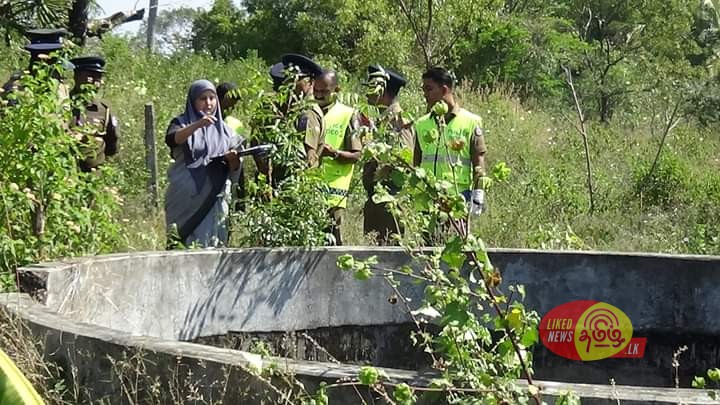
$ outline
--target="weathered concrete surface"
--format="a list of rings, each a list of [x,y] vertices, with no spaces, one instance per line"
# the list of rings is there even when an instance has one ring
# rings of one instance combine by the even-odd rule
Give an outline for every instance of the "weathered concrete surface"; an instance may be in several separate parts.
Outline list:
[[[78,322],[59,315],[24,294],[0,294],[0,311],[8,311],[13,322],[27,322],[35,336],[44,342],[46,356],[51,360],[61,364],[67,372],[67,381],[80,391],[78,400],[84,403],[103,401],[114,404],[141,403],[175,404],[176,397],[191,403],[196,398],[223,403],[262,404],[277,403],[277,395],[265,382],[246,370],[252,367],[265,367],[271,364],[286,372],[294,374],[311,392],[323,381],[330,383],[357,376],[360,367],[328,363],[297,361],[281,358],[261,358],[249,353],[157,338],[132,336],[127,333]],[[538,381],[546,401],[551,405],[559,393],[573,391],[583,399],[583,404],[616,404],[618,400],[625,404],[714,404],[704,390],[649,388],[639,387],[579,384]],[[419,386],[427,383],[432,376],[404,370],[382,369],[390,384],[404,382]],[[341,387],[330,391],[331,403],[344,404],[360,403],[357,392],[351,387]],[[369,402],[371,394],[360,388],[359,393]],[[127,390],[131,390],[134,402],[129,401]],[[434,402],[421,400],[418,404],[430,404]]]
[[[410,321],[403,306],[387,302],[393,292],[380,277],[362,283],[335,268],[338,255],[349,253],[362,257],[376,255],[381,265],[397,268],[411,262],[401,249],[393,248],[340,248],[303,250],[292,249],[209,250],[185,252],[158,252],[83,258],[60,264],[45,264],[24,269],[47,279],[47,306],[72,319],[134,334],[172,340],[187,340],[237,333],[304,331],[347,326],[401,325]],[[590,299],[607,302],[623,310],[633,322],[634,335],[649,338],[646,359],[613,359],[587,363],[570,362],[553,355],[538,345],[535,367],[538,377],[581,382],[606,383],[611,377],[622,384],[669,386],[672,382],[671,363],[672,352],[683,343],[691,348],[681,358],[681,381],[686,384],[695,375],[720,363],[720,292],[716,287],[720,282],[720,257],[576,252],[564,252],[498,249],[490,252],[491,260],[502,272],[505,286],[517,283],[526,285],[526,305],[543,315],[556,306],[570,301]],[[417,303],[421,299],[423,286],[404,283],[401,292]]]
[[[409,321],[403,307],[386,302],[393,293],[380,278],[361,283],[335,266],[338,255],[350,252],[361,258],[376,254],[381,265],[396,267],[409,263],[409,258],[398,248],[329,248],[305,251],[290,249],[208,250],[202,251],[145,253],[84,258],[57,265],[27,266],[24,271],[47,274],[47,306],[77,320],[139,334],[171,339],[184,339],[222,334],[228,331],[250,332],[296,330],[345,325],[375,325]],[[720,257],[513,250],[491,251],[491,260],[502,271],[505,285],[518,283],[526,285],[528,306],[542,315],[556,306],[573,300],[590,299],[607,302],[623,310],[630,318],[636,331],[677,332],[720,336],[720,291],[716,287],[720,281]],[[411,298],[419,298],[423,286],[409,287],[407,291]]]

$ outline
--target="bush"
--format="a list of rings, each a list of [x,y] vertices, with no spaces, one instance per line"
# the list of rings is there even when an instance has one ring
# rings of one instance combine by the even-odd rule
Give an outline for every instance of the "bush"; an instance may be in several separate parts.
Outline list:
[[[51,69],[60,69],[54,66],[40,71],[34,76],[25,75],[21,82],[24,89],[9,95],[18,104],[3,109],[0,124],[0,160],[6,162],[0,174],[0,188],[2,221],[0,221],[0,274],[4,275],[0,290],[14,289],[9,279],[15,268],[29,263],[84,254],[93,254],[112,251],[118,239],[119,229],[115,219],[121,200],[115,186],[115,170],[106,167],[89,173],[80,172],[78,161],[81,155],[78,139],[81,135],[67,130],[67,125],[71,120],[71,101],[57,97],[61,84],[50,77]]]
[[[652,162],[645,161],[641,163],[635,168],[634,175],[634,193],[640,200],[643,205],[656,206],[664,208],[669,208],[681,202],[685,199],[685,194],[689,187],[689,171],[685,163],[672,154],[666,153],[659,160],[653,171]]]

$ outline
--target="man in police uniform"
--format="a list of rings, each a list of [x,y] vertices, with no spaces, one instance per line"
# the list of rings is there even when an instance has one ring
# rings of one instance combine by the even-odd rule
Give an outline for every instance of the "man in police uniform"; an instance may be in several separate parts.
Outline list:
[[[228,126],[238,135],[243,136],[240,132],[242,125],[241,121],[231,114],[239,100],[235,92],[238,86],[233,83],[228,82],[224,82],[219,84],[216,89],[218,101],[222,112],[223,119]]]
[[[274,111],[274,120],[281,120],[294,119],[293,128],[303,134],[303,140],[306,157],[307,167],[317,167],[319,163],[320,151],[324,141],[324,135],[322,116],[322,110],[313,100],[313,88],[316,77],[322,73],[322,68],[311,59],[303,55],[295,54],[286,54],[281,56],[281,61],[270,68],[270,75],[273,81],[273,88],[277,95],[283,86],[291,86],[291,92],[290,97],[282,103],[274,101],[267,107]],[[288,169],[279,164],[271,169],[266,158],[255,157],[255,161],[259,171],[264,174],[272,173],[272,182],[274,186],[291,174]],[[266,122],[268,117],[264,117],[258,122],[254,122],[254,131],[259,131],[259,136],[253,136],[252,146],[263,143],[261,127],[265,125],[274,125],[274,122]],[[308,107],[296,117],[289,116],[292,112],[294,106],[303,101]]]
[[[73,117],[72,128],[84,127],[82,131],[77,134],[82,143],[82,148],[85,158],[80,162],[80,166],[83,171],[90,171],[104,163],[106,156],[116,155],[119,132],[117,118],[111,114],[111,110],[109,105],[95,98],[96,94],[103,82],[104,67],[105,63],[104,59],[94,56],[75,58],[71,60],[74,66],[74,87],[69,95],[77,103],[85,103],[84,111],[75,107],[73,111]]]
[[[241,121],[232,114],[235,107],[239,101],[239,97],[235,93],[237,90],[237,84],[229,82],[223,82],[217,86],[216,90],[219,106],[222,112],[223,120],[232,131],[243,140],[243,145],[245,142],[245,134],[243,134],[243,126]],[[242,163],[238,171],[234,172],[233,187],[233,199],[235,202],[235,211],[244,211],[245,183],[245,171]]]
[[[406,150],[409,158],[413,155],[414,133],[411,122],[402,117],[402,110],[397,99],[400,89],[406,85],[406,80],[402,75],[389,69],[385,69],[377,65],[370,65],[368,69],[367,85],[368,89],[367,95],[368,103],[378,107],[380,115],[375,123],[367,117],[361,116],[361,124],[369,127],[373,131],[386,131],[389,136],[385,141]],[[372,199],[376,185],[379,181],[386,187],[391,194],[396,193],[401,185],[394,183],[390,177],[392,170],[391,166],[380,166],[377,160],[373,159],[364,164],[362,180],[368,197],[363,209],[364,219],[363,227],[365,235],[375,233],[379,245],[393,244],[389,235],[401,233],[400,225],[393,216],[389,213],[384,204],[376,204]]]
[[[484,157],[487,151],[480,117],[460,107],[453,96],[455,79],[449,71],[440,67],[434,67],[423,73],[423,91],[429,112],[417,120],[414,125],[416,133],[414,159],[414,164],[434,173],[437,178],[446,180],[457,185],[458,189],[469,203],[470,213],[478,215],[484,210],[484,187],[486,182]],[[439,102],[444,102],[448,108],[446,113],[440,115],[432,108]],[[446,129],[440,133],[438,122],[440,118],[444,118]]]
[[[337,75],[334,71],[326,71],[315,81],[314,95],[323,112],[323,121],[325,128],[325,139],[321,151],[321,161],[320,166],[323,177],[328,187],[328,200],[331,225],[328,231],[334,236],[331,244],[339,246],[343,244],[340,229],[343,213],[347,205],[348,194],[355,164],[361,157],[362,144],[358,135],[359,123],[359,115],[355,109],[345,105],[336,100],[339,89]]]
[[[38,29],[34,30],[29,30],[25,32],[26,37],[30,40],[30,44],[26,45],[25,48],[30,54],[28,70],[32,76],[35,74],[40,66],[56,64],[57,60],[56,56],[50,57],[51,53],[59,51],[63,48],[63,37],[69,33],[64,29]],[[8,105],[13,105],[18,101],[8,98],[9,95],[20,88],[20,80],[24,73],[23,71],[16,71],[2,87],[2,93],[0,97],[7,101]],[[67,87],[62,83],[63,79],[61,73],[58,69],[54,69],[50,72],[53,78],[60,81],[59,92],[58,96],[62,98],[67,98],[68,94]]]

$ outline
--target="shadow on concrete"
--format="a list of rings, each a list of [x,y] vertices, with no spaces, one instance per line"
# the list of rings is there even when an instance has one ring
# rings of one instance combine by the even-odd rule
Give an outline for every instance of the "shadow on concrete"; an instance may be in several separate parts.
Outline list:
[[[288,251],[284,254],[268,254],[268,250],[249,250],[242,252],[223,251],[210,281],[209,291],[206,297],[194,303],[187,313],[179,334],[179,340],[187,341],[199,337],[207,324],[215,320],[225,321],[229,320],[233,321],[238,317],[243,317],[241,325],[245,324],[252,315],[254,309],[263,304],[271,307],[275,317],[282,312],[286,304],[295,294],[305,278],[314,273],[327,252],[322,250],[296,250]],[[247,307],[238,308],[241,297],[250,297],[250,303]],[[231,306],[226,305],[228,296],[232,296]],[[267,286],[275,287],[269,290]]]

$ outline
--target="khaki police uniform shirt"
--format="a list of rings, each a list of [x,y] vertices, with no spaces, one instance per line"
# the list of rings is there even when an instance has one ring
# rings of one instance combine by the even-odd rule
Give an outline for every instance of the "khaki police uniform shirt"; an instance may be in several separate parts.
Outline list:
[[[316,104],[312,104],[312,108],[300,117],[298,124],[296,127],[297,130],[305,133],[304,143],[307,155],[308,167],[318,167],[320,159],[319,158],[322,151],[322,147],[325,141],[323,118],[323,110]]]
[[[378,121],[378,126],[374,123],[370,123],[371,127],[375,127],[383,125],[387,125],[392,132],[397,135],[401,145],[410,150],[414,150],[415,138],[415,132],[411,121],[407,120],[402,117],[402,108],[398,102],[394,102],[383,111]],[[364,187],[369,197],[373,195],[376,182],[381,179],[376,178],[378,171],[378,163],[374,158],[367,162],[363,168],[363,174],[362,178]]]
[[[85,138],[81,141],[86,144],[88,148],[85,159],[80,165],[86,170],[92,168],[97,167],[103,163],[106,156],[111,156],[116,154],[118,149],[117,146],[119,135],[118,121],[116,117],[112,115],[109,105],[99,100],[94,100],[85,107],[84,116],[78,111],[73,111],[73,116],[74,120],[73,125],[89,125],[95,129],[95,134],[89,139]]]
[[[487,152],[484,136],[484,130],[478,125],[473,131],[470,143],[470,156],[472,162],[472,158],[479,155],[482,156]],[[420,144],[417,138],[417,133],[414,136],[415,141],[414,150],[414,156],[413,160],[415,166],[419,166],[422,161],[422,152]],[[450,123],[455,117],[459,113],[460,107],[456,104],[454,108],[446,115],[446,123]],[[483,166],[483,172],[485,169]]]
[[[349,125],[345,132],[342,149],[344,151],[349,151],[353,152],[362,150],[362,143],[359,135],[360,121],[359,113],[356,111],[351,118]]]

